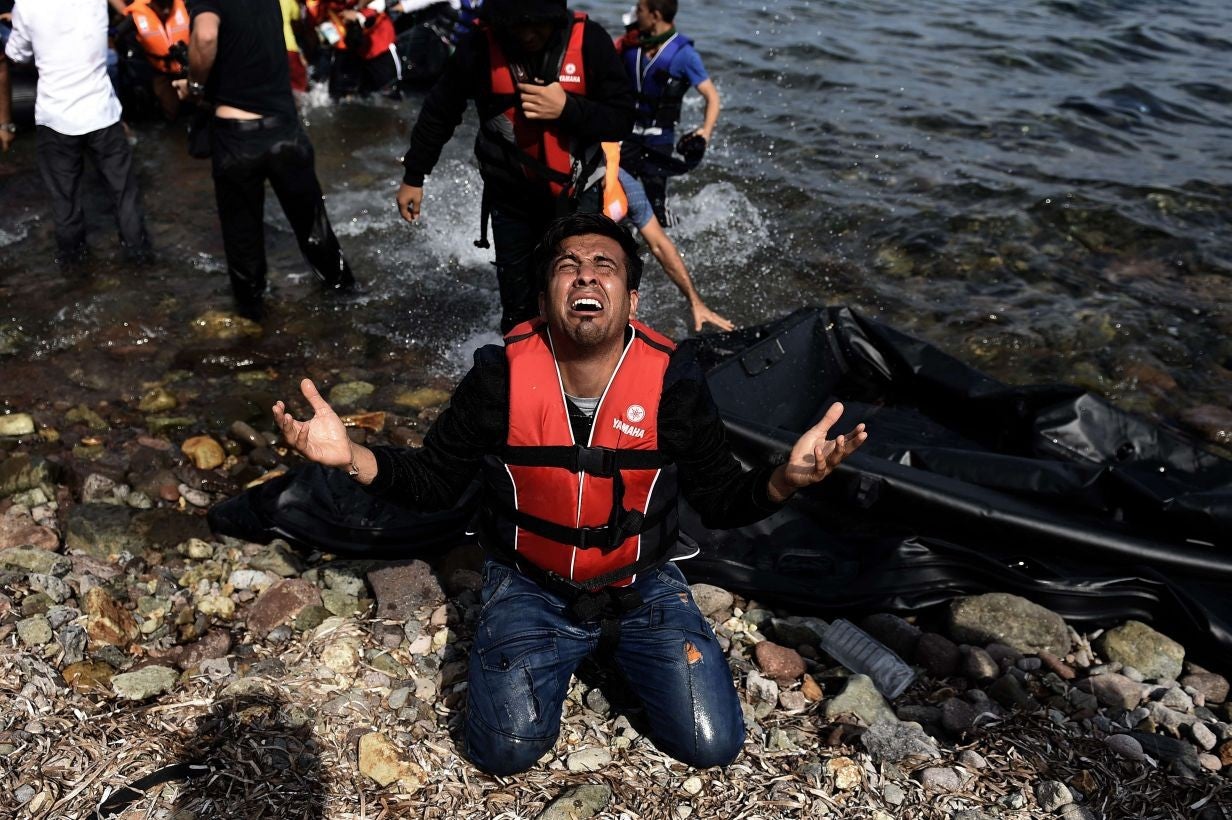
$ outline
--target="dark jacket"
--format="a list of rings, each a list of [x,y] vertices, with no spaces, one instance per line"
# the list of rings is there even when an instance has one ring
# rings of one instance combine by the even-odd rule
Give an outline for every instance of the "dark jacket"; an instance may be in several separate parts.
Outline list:
[[[435,167],[444,146],[452,136],[465,111],[468,100],[475,100],[481,123],[499,114],[501,103],[490,95],[490,63],[487,38],[483,31],[477,31],[460,42],[445,71],[427,96],[412,132],[410,148],[404,158],[404,183],[422,187],[426,175]],[[625,139],[631,131],[635,113],[634,96],[610,37],[600,25],[587,19],[583,38],[583,57],[587,91],[585,97],[569,94],[559,121],[563,129],[582,145]],[[485,194],[494,203],[525,204],[528,197],[546,198],[548,192],[527,191],[527,184],[511,185],[506,181],[485,176]],[[549,51],[564,48],[563,37],[558,34],[557,42]]]

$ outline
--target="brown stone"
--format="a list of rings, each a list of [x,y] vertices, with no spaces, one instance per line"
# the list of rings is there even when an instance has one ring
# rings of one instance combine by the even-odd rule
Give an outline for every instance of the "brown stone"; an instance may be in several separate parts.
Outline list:
[[[812,702],[818,702],[823,699],[824,695],[822,688],[810,675],[806,674],[803,679],[801,691],[808,700]]]
[[[1180,414],[1181,422],[1195,432],[1203,436],[1208,440],[1217,444],[1226,445],[1232,442],[1232,409],[1216,405],[1200,405],[1183,410]]]
[[[247,626],[250,632],[262,637],[277,626],[289,622],[308,606],[321,605],[322,601],[319,589],[308,581],[301,579],[293,578],[281,580],[265,590],[250,608],[247,619]]]
[[[340,417],[345,426],[362,428],[376,432],[381,432],[384,428],[386,419],[386,415],[384,411],[375,411],[371,412],[347,414]]]
[[[1229,682],[1225,677],[1216,673],[1204,671],[1195,671],[1182,677],[1179,682],[1184,686],[1190,686],[1202,694],[1207,705],[1221,703],[1227,700],[1229,692]]]
[[[191,669],[199,665],[202,661],[226,656],[231,647],[231,639],[229,631],[218,629],[211,629],[201,638],[185,647],[183,653],[175,662],[178,667],[183,670]]]
[[[755,660],[764,674],[782,684],[790,683],[804,674],[806,667],[803,659],[796,650],[767,641],[757,643],[754,649]]]
[[[84,595],[83,607],[87,617],[87,634],[92,641],[122,647],[137,639],[140,633],[139,628],[132,614],[119,603],[102,587],[94,587]]]
[[[115,673],[114,669],[106,663],[95,661],[83,661],[66,666],[61,673],[68,686],[77,692],[98,691],[110,691],[111,685],[111,680]]]
[[[59,536],[52,530],[37,524],[26,515],[2,515],[0,519],[0,549],[21,546],[28,546],[48,551],[55,551],[59,545]]]
[[[1223,767],[1228,767],[1232,766],[1232,740],[1227,740],[1215,749],[1216,753],[1220,760]]]
[[[1038,656],[1044,666],[1050,671],[1057,675],[1064,680],[1073,680],[1076,676],[1075,670],[1062,660],[1056,656],[1046,652],[1040,652]]]
[[[198,469],[207,470],[214,469],[222,465],[226,457],[225,451],[219,443],[209,436],[202,435],[189,438],[182,443],[181,449]]]
[[[418,560],[388,563],[368,573],[367,578],[377,601],[376,618],[403,621],[412,616],[415,610],[427,607],[435,608],[445,600],[445,594],[428,564]]]

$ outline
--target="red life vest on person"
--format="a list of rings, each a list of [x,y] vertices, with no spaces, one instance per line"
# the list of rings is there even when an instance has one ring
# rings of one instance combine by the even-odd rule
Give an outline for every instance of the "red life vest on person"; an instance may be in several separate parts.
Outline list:
[[[587,146],[575,146],[571,137],[562,133],[558,121],[528,120],[522,113],[516,86],[518,79],[493,29],[487,24],[480,26],[487,38],[490,62],[490,94],[509,101],[500,114],[508,123],[503,126],[490,122],[484,127],[488,137],[502,142],[513,151],[527,178],[547,182],[553,196],[569,193],[578,179],[578,150]],[[557,68],[556,79],[567,93],[585,96],[587,88],[582,49],[587,14],[574,11],[566,45]],[[510,125],[512,129],[512,145],[507,135]]]
[[[662,563],[676,542],[677,519],[676,467],[665,463],[659,449],[657,418],[666,370],[675,343],[634,320],[632,336],[595,411],[589,442],[575,442],[561,380],[545,321],[539,318],[518,325],[505,337],[509,376],[509,421],[504,451],[488,460],[489,513],[499,544],[488,546],[513,561],[589,590],[630,584],[637,573]]]
[[[340,38],[330,46],[339,51],[348,51],[346,40],[347,25],[341,14],[342,10],[357,10],[364,15],[364,36],[363,59],[371,60],[388,51],[397,39],[397,32],[388,14],[367,8],[357,8],[357,0],[307,0],[305,8],[308,20],[317,26],[327,21],[333,25]]]
[[[124,10],[131,16],[135,25],[137,39],[150,63],[162,74],[181,74],[188,68],[170,56],[170,48],[177,43],[188,44],[190,35],[190,18],[183,0],[174,0],[171,10],[165,22],[160,18],[158,13],[150,4],[150,0],[138,0]]]

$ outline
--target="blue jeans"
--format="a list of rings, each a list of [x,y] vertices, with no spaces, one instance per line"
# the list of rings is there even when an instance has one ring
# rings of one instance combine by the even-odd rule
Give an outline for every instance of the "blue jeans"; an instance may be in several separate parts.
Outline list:
[[[470,656],[466,734],[467,756],[481,769],[501,777],[528,769],[555,744],[559,732],[562,707],[573,671],[599,644],[600,628],[597,623],[576,623],[567,615],[565,602],[515,569],[491,561],[486,565],[482,610]],[[651,739],[660,750],[685,763],[700,768],[727,764],[737,756],[744,739],[743,718],[729,667],[719,645],[693,600],[688,585],[674,563],[640,575],[634,585],[644,604],[622,617],[620,639],[612,657],[644,707]]]

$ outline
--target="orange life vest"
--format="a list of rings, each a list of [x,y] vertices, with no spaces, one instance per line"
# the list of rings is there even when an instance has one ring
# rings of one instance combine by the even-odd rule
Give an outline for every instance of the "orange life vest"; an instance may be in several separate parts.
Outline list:
[[[177,43],[188,44],[190,33],[190,18],[183,0],[174,0],[170,13],[164,23],[148,0],[138,0],[124,10],[131,16],[135,25],[137,38],[148,60],[159,72],[167,74],[181,74],[188,68],[170,56],[170,48]]]
[[[507,123],[489,122],[484,124],[485,136],[504,144],[505,149],[512,151],[527,178],[547,182],[553,197],[571,192],[581,167],[578,152],[583,146],[575,146],[570,136],[562,133],[558,121],[530,120],[522,114],[517,89],[518,79],[495,33],[489,25],[482,25],[489,45],[490,69],[490,91],[492,95],[508,102],[494,120],[503,118]],[[587,88],[582,49],[587,14],[574,11],[565,49],[558,64],[556,79],[567,93],[585,96]],[[511,125],[512,141],[507,136]]]
[[[677,539],[677,494],[675,465],[665,463],[659,448],[657,420],[665,373],[675,343],[634,320],[632,337],[595,411],[589,441],[576,443],[547,326],[541,317],[518,325],[505,337],[509,374],[509,421],[505,447],[499,457],[491,457],[487,463],[489,532],[501,543],[487,545],[519,564],[525,563],[587,589],[628,585],[638,573],[663,562]]]
[[[619,179],[619,166],[621,150],[620,143],[614,142],[604,142],[602,146],[605,158],[605,172],[602,205],[602,213],[618,223],[628,215],[629,207],[627,196]]]
[[[368,60],[375,58],[388,51],[396,41],[397,35],[393,22],[385,12],[379,12],[365,8],[357,8],[355,0],[307,0],[305,8],[308,19],[316,26],[327,21],[332,24],[340,39],[329,46],[338,51],[347,51],[346,37],[347,25],[340,12],[352,9],[357,10],[365,16],[363,59]]]

